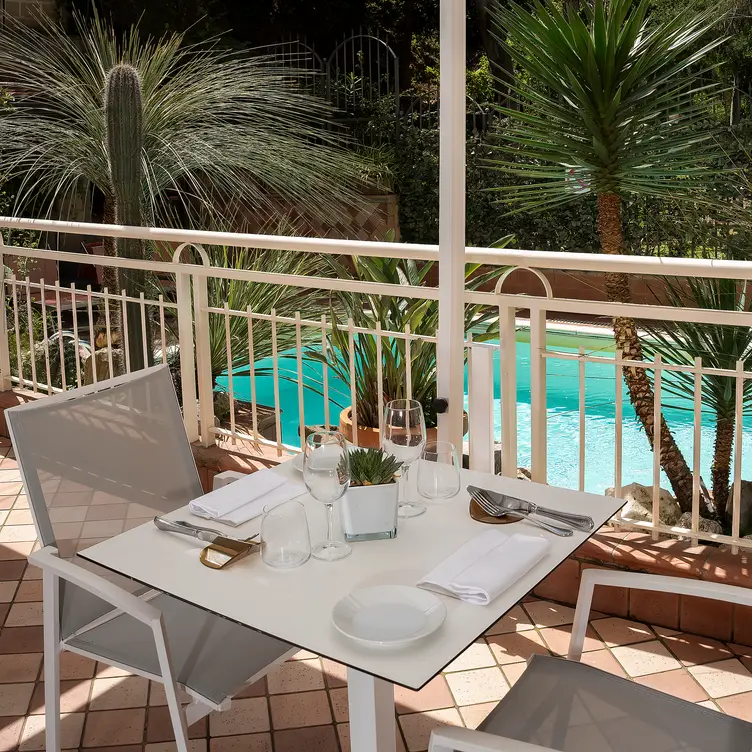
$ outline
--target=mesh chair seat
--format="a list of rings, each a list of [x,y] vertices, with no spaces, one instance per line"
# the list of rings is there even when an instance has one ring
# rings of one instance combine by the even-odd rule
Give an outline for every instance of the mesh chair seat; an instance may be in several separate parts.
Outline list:
[[[217,616],[165,594],[160,594],[149,602],[161,610],[167,633],[176,681],[199,694],[213,704],[218,705],[236,693],[247,680],[279,659],[291,649],[290,645]],[[160,668],[152,632],[147,626],[124,613],[64,641],[68,647],[80,649],[144,672],[160,675]]]
[[[749,752],[752,748],[752,724],[697,705],[577,662],[547,656],[535,655],[523,675],[479,728],[485,732],[565,752],[711,752]]]

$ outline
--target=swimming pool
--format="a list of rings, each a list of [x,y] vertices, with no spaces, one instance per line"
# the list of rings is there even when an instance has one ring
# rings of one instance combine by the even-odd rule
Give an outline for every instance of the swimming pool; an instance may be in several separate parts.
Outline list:
[[[578,362],[548,358],[547,367],[548,481],[560,487],[578,488],[579,399]],[[585,369],[585,394],[586,416],[585,439],[585,490],[600,493],[614,484],[615,417],[615,369],[608,363],[587,363]],[[637,482],[652,486],[652,455],[645,436],[623,391],[623,483]],[[517,341],[518,465],[529,467],[531,454],[530,429],[530,348],[527,342]],[[279,358],[282,442],[298,446],[298,402],[297,363],[293,352]],[[693,451],[693,416],[691,404],[669,396],[664,401],[664,414],[685,457],[691,463]],[[304,362],[303,372],[305,417],[307,425],[324,423],[324,398],[316,390],[322,379],[322,363]],[[709,484],[714,434],[712,414],[704,411],[701,435],[701,474]],[[351,402],[349,386],[329,371],[331,423],[336,423],[341,410]],[[256,376],[257,403],[275,406],[272,375]],[[500,394],[498,361],[500,355],[495,352],[495,424],[497,440],[501,437]],[[236,398],[250,400],[250,378],[236,375],[233,380]],[[743,434],[743,456],[748,456],[752,448],[752,429],[747,427]],[[259,368],[271,370],[271,359],[257,362]],[[604,339],[604,347],[597,354],[609,356],[609,340]],[[577,352],[576,348],[557,346],[556,351]],[[226,389],[227,377],[219,377],[218,386]],[[668,481],[662,474],[662,485],[669,489]],[[588,351],[593,351],[592,338],[588,343]]]

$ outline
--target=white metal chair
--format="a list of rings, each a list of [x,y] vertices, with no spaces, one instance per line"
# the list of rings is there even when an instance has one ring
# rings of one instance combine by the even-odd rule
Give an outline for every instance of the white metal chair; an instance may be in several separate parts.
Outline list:
[[[580,663],[592,600],[594,586],[598,585],[677,593],[752,606],[752,591],[743,588],[679,578],[618,571],[589,569],[583,572],[567,659],[537,655],[531,658],[524,673],[478,729],[444,728],[432,732],[429,752],[596,752],[750,752],[752,748],[752,724],[697,705]]]
[[[28,559],[43,570],[46,731],[47,752],[60,750],[59,652],[65,649],[163,683],[179,752],[188,752],[187,727],[212,711],[228,709],[231,696],[295,652],[290,645],[221,618],[196,607],[89,564],[76,556],[79,550],[180,507],[203,492],[167,366],[160,366],[42,399],[6,411],[7,422],[42,547]],[[180,703],[179,688],[192,697],[186,708]]]

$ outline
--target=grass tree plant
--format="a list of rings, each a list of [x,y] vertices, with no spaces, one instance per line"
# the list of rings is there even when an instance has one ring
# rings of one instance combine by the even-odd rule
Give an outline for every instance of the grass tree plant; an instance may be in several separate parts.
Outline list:
[[[518,183],[498,188],[511,211],[537,210],[580,200],[586,193],[597,195],[597,223],[602,253],[625,253],[621,206],[629,195],[700,199],[715,177],[708,165],[717,147],[705,124],[707,88],[702,82],[703,59],[723,41],[712,34],[720,13],[713,7],[698,13],[686,10],[666,21],[654,21],[650,16],[651,0],[597,0],[563,11],[555,0],[536,0],[529,9],[515,2],[497,5],[492,12],[500,42],[505,45],[520,74],[512,88],[515,107],[498,109],[510,120],[490,167],[518,177]],[[660,461],[683,511],[692,510],[692,474],[664,418],[660,422]],[[651,379],[645,368],[629,367],[623,373],[630,399],[652,448],[657,424]],[[634,320],[623,314],[612,319],[617,348],[626,360],[643,360],[643,349]],[[607,298],[614,303],[630,303],[629,275],[609,272],[605,282]]]

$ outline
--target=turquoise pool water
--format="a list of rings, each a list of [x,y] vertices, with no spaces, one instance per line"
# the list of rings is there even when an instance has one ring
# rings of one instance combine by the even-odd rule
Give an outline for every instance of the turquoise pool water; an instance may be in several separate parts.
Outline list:
[[[547,358],[548,474],[549,482],[562,487],[577,488],[579,475],[578,460],[579,423],[578,404],[578,363]],[[589,491],[601,493],[614,482],[615,416],[615,369],[609,364],[587,363],[586,370],[585,488]],[[623,425],[623,483],[637,482],[652,486],[652,453],[624,392]],[[517,342],[518,462],[523,466],[530,465],[530,349],[527,343]],[[298,445],[298,398],[297,365],[294,354],[279,358],[282,442]],[[693,451],[693,416],[690,404],[668,396],[663,402],[666,418],[687,460],[691,463]],[[304,403],[306,424],[324,423],[324,399],[316,390],[321,381],[323,364],[304,362]],[[329,371],[331,422],[336,423],[341,410],[350,404],[350,388]],[[711,414],[703,414],[701,441],[701,473],[709,484],[713,437],[713,423]],[[256,376],[257,400],[259,404],[275,406],[272,376]],[[495,355],[495,422],[497,439],[501,438],[498,351]],[[234,387],[237,398],[250,400],[250,377],[234,376]],[[746,425],[743,436],[743,456],[749,457],[752,450],[752,429]],[[271,369],[271,360],[256,363],[262,369]],[[218,380],[219,388],[226,388],[226,376]],[[557,350],[572,352],[577,350],[556,346]],[[668,488],[668,480],[663,476],[662,485]]]

